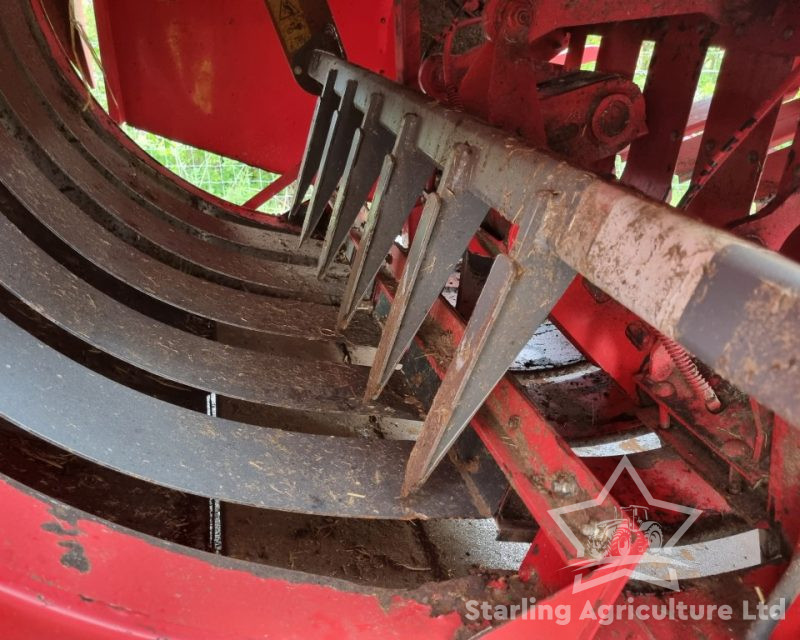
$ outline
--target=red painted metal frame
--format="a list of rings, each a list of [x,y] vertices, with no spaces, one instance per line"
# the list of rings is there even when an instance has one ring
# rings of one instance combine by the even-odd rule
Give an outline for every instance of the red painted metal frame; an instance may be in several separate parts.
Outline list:
[[[211,640],[273,637],[285,639],[398,638],[452,638],[462,621],[456,612],[436,617],[427,605],[384,591],[378,596],[343,582],[321,583],[312,576],[223,559],[218,556],[188,550],[133,533],[60,505],[0,477],[0,499],[6,515],[0,546],[0,630],[5,640],[57,637],[63,640],[96,640],[126,637],[180,640]]]
[[[0,627],[4,640],[27,640],[57,636],[62,640],[107,640],[128,637],[157,640],[209,640],[275,637],[284,640],[312,638],[328,639],[453,638],[466,627],[457,612],[434,614],[430,605],[412,599],[408,592],[361,588],[347,583],[196,552],[135,533],[54,501],[0,476],[0,501],[15,526],[4,528],[0,546]],[[486,638],[527,639],[532,632],[557,632],[561,638],[590,638],[601,628],[595,621],[583,621],[566,627],[554,621],[518,620],[493,630]],[[588,603],[596,607],[617,601],[626,579],[618,578],[576,594],[567,586],[539,603],[554,606],[565,604],[580,612]],[[502,579],[493,586],[502,592],[508,584]]]
[[[77,91],[86,97],[87,109],[100,125],[124,147],[154,170],[177,184],[185,190],[201,199],[222,207],[233,214],[261,224],[267,228],[290,232],[299,232],[299,228],[278,217],[257,212],[245,207],[234,205],[200,189],[169,170],[144,151],[124,133],[113,119],[92,98],[86,86],[74,72],[71,64],[69,52],[64,49],[56,34],[47,28],[42,28],[41,32],[48,44],[55,60],[63,72],[63,77]],[[31,0],[32,10],[41,25],[48,25],[39,0]],[[109,108],[112,108],[112,101],[109,97]]]
[[[116,120],[278,173],[286,173],[299,163],[314,105],[314,97],[305,92],[295,81],[273,27],[264,0],[181,0],[153,3],[143,12],[140,0],[95,0],[94,4],[105,73],[111,96],[112,116]],[[367,3],[354,3],[347,0],[331,0],[330,5],[350,61],[395,78],[393,0],[377,0]]]
[[[253,196],[241,206],[245,208],[256,209],[267,202],[283,190],[291,185],[297,178],[300,166],[296,165],[291,170],[278,177],[267,187]]]
[[[423,604],[405,601],[383,610],[376,598],[317,585],[292,583],[282,579],[262,578],[269,586],[253,582],[254,576],[244,571],[208,567],[208,561],[178,553],[91,521],[79,521],[77,528],[62,519],[58,527],[79,533],[60,534],[42,530],[44,508],[34,507],[29,496],[8,484],[0,483],[0,495],[6,504],[20,505],[19,531],[28,537],[7,537],[2,547],[4,563],[0,570],[0,610],[19,622],[20,637],[30,637],[31,629],[51,629],[54,621],[68,621],[74,637],[115,637],[128,623],[139,624],[139,614],[155,615],[159,630],[177,637],[199,623],[219,634],[193,637],[221,637],[223,623],[230,638],[266,630],[287,637],[360,637],[389,637],[399,629],[405,634],[448,637],[461,625],[452,615],[432,619]],[[522,573],[536,569],[553,590],[563,586],[553,569],[572,554],[562,535],[545,511],[553,505],[536,480],[567,470],[574,474],[581,489],[590,493],[599,489],[597,477],[579,461],[510,379],[502,380],[472,424],[542,527]],[[636,376],[654,344],[652,331],[620,305],[578,278],[554,311],[553,318],[584,351],[614,377],[631,396],[636,395]],[[783,459],[774,448],[771,502],[788,535],[796,536],[795,499],[789,489],[797,480],[793,460]],[[742,74],[728,71],[721,82],[722,89],[711,108],[703,139],[704,144],[730,132],[728,119],[740,125],[741,117],[724,108]],[[639,49],[631,46],[631,34],[607,33],[598,56],[598,67],[630,75]],[[725,66],[735,70],[742,66],[749,81],[775,85],[786,71],[787,56],[775,56],[774,73],[756,77],[762,61],[746,51]],[[608,1],[599,4],[578,2],[570,19],[591,8],[591,21],[630,17],[630,3]],[[440,299],[431,313],[432,320],[456,343],[463,332],[463,321]],[[775,135],[767,125],[748,138],[745,149],[763,160]],[[739,211],[758,183],[752,176],[731,193],[725,193],[724,205]],[[490,637],[526,637],[533,631],[546,631],[538,622],[522,621],[494,631]],[[93,568],[84,574],[73,566],[63,566],[64,554],[76,547],[58,542],[78,543]],[[590,597],[609,603],[617,600],[626,580],[621,577]],[[590,637],[600,631],[597,623],[558,629],[563,637]],[[174,592],[138,588],[132,575],[143,581],[161,581]],[[552,602],[585,602],[567,589],[553,594]],[[23,572],[20,568],[33,548],[44,551]],[[682,130],[690,114],[671,112],[677,123],[672,130]],[[399,273],[405,260],[401,252],[393,252],[392,268]],[[295,609],[273,604],[276,598],[294,596]],[[660,198],[669,172],[660,177],[651,194]],[[414,58],[402,62],[404,78],[413,76]],[[44,586],[25,591],[36,579],[31,575],[36,568]],[[433,354],[427,360],[441,376],[444,368]],[[97,592],[81,592],[81,575]],[[796,616],[793,625],[782,624],[781,634],[798,629]],[[786,437],[785,425],[777,421],[775,436]],[[708,0],[708,14],[718,13],[719,3]],[[156,557],[141,548],[142,544],[162,550]],[[391,296],[391,288],[382,282],[377,292]],[[89,635],[94,620],[101,622],[97,636]],[[703,46],[695,34],[687,34],[695,48]],[[673,144],[671,163],[684,150]],[[731,176],[708,193],[721,193]],[[653,101],[666,89],[655,83]],[[663,628],[658,637],[675,635],[674,629]],[[348,624],[344,627],[338,606],[347,612]],[[685,47],[684,40],[671,44],[677,52]],[[674,2],[668,9],[679,13],[681,2]],[[149,562],[129,562],[137,555]],[[629,633],[642,632],[632,624]],[[52,565],[60,572],[52,579]],[[193,590],[197,583],[211,586]],[[716,223],[729,221],[714,215]],[[667,67],[662,76],[676,71]],[[714,147],[703,144],[706,154]],[[717,637],[711,628],[706,635]]]

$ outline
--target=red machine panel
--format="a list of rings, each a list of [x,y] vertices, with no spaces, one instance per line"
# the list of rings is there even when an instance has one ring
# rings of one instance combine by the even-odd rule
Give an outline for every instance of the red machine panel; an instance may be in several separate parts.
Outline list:
[[[122,122],[279,173],[290,170],[300,162],[315,99],[298,87],[293,79],[263,0],[233,0],[223,3],[210,0],[178,0],[150,3],[146,12],[138,0],[94,0],[112,116]],[[391,0],[362,3],[334,0],[330,2],[349,60],[394,78],[394,31]]]

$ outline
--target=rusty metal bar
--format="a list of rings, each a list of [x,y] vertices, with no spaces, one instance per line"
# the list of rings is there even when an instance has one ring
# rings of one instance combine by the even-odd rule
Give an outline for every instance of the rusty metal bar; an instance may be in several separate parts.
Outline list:
[[[460,472],[449,464],[437,469],[437,476],[423,492],[407,500],[399,500],[402,469],[410,447],[409,442],[325,436],[295,433],[219,419],[146,396],[93,372],[44,344],[0,314],[0,416],[34,435],[111,469],[190,494],[269,509],[340,517],[407,519],[438,517],[485,517],[489,515],[473,504]]]
[[[350,82],[337,111],[333,114],[321,161],[317,183],[304,218],[299,244],[301,244],[314,232],[322,217],[328,202],[333,194],[344,171],[353,137],[363,118],[363,114],[353,105],[353,98],[356,88],[356,82]]]
[[[378,76],[318,52],[312,59],[311,73],[323,77],[336,72],[335,92],[340,95],[349,81],[358,81],[355,103],[362,107],[376,91],[385,96],[380,122],[391,131],[406,131],[403,157],[409,162],[421,156],[444,168],[458,147],[474,149],[476,157],[466,191],[516,224],[519,231],[506,272],[495,288],[485,286],[464,338],[429,413],[408,468],[403,491],[417,490],[458,434],[462,432],[538,324],[546,317],[577,271],[663,333],[675,339],[733,383],[797,425],[800,419],[800,266],[718,230],[686,218],[669,207],[559,161],[464,114],[450,111]],[[373,208],[339,317],[345,319],[384,257],[405,213],[395,210],[388,220],[381,220],[382,197]],[[408,312],[408,294],[403,293],[381,350],[367,393],[374,395],[396,354],[387,359],[384,352],[396,342],[397,320]],[[419,264],[426,258],[414,256],[406,289],[419,278]],[[395,160],[390,155],[385,162],[384,190]],[[381,243],[372,243],[375,226],[383,227]],[[760,316],[764,307],[779,310],[766,321]],[[429,247],[421,247],[420,253],[430,252],[429,267],[437,258]],[[372,264],[366,276],[362,273],[365,254]],[[415,124],[414,136],[408,136],[409,121]],[[510,305],[504,296],[494,298],[507,287]],[[357,280],[359,295],[351,286]]]

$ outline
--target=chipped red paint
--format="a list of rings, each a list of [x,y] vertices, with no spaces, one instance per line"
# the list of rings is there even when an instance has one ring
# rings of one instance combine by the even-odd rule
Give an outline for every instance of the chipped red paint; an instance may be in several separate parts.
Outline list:
[[[161,637],[179,638],[262,637],[452,637],[462,626],[457,614],[432,616],[428,606],[398,596],[388,605],[372,595],[302,575],[276,577],[266,568],[227,561],[150,540],[87,517],[74,522],[55,517],[50,503],[8,483],[0,481],[0,499],[14,518],[0,542],[0,614],[8,639],[48,636],[57,627],[62,638]],[[297,90],[274,50],[278,41],[261,42],[265,49],[244,55],[228,46],[197,47],[196,35],[227,37],[207,30],[219,11],[217,4],[181,0],[160,7],[157,20],[139,11],[140,2],[95,0],[114,117],[272,169],[291,172],[299,156],[312,101]],[[760,89],[739,100],[742,86],[774,87],[792,61],[775,43],[768,74],[749,48],[729,56],[715,101],[691,106],[692,87],[710,37],[703,28],[723,15],[721,0],[671,0],[659,6],[657,15],[696,14],[665,41],[672,56],[662,54],[645,91],[650,132],[632,144],[622,181],[658,199],[667,198],[673,172],[690,177],[698,154],[707,159],[719,141],[759,104]],[[472,424],[542,527],[520,573],[529,578],[535,571],[554,592],[549,603],[614,602],[628,579],[624,575],[594,592],[574,595],[558,570],[571,552],[545,512],[553,505],[534,478],[569,470],[582,490],[592,493],[604,474],[603,463],[586,464],[580,461],[512,381],[504,379]],[[637,394],[638,377],[658,338],[635,315],[578,277],[553,312],[553,321],[632,398]],[[721,225],[748,213],[752,194],[779,195],[773,209],[795,210],[796,194],[783,193],[797,154],[772,148],[791,139],[797,122],[798,100],[792,100],[766,114],[775,127],[760,127],[715,179],[692,212]],[[392,1],[383,0],[368,7],[332,2],[352,60],[392,76],[396,43],[399,76],[409,85],[415,80],[419,63],[411,45],[419,40],[418,2],[404,2],[394,7],[405,10],[400,30],[408,41],[393,43]],[[631,78],[643,33],[625,20],[654,15],[647,3],[577,0],[568,7],[542,1],[528,37],[589,20],[622,24],[605,28],[596,68]],[[769,501],[788,538],[797,537],[797,460],[783,444],[797,434],[778,418],[773,433]],[[605,629],[591,622],[562,627],[521,620],[492,632],[491,638],[522,638],[549,632],[564,637],[620,636],[685,637],[681,626],[664,623],[646,629],[636,622]],[[727,499],[676,456],[650,468],[648,480],[665,491],[690,491],[709,509],[728,513]],[[765,236],[779,222],[782,241],[797,228],[793,215],[763,223],[757,216],[742,231],[758,232],[765,245],[782,244]],[[462,319],[440,299],[430,317],[455,342],[463,333]],[[262,0],[239,0],[226,6],[232,20],[252,25],[248,17],[267,22]],[[568,53],[558,58],[572,68],[589,59],[585,29],[573,30]],[[263,68],[275,69],[286,97],[258,89]],[[189,102],[163,108],[172,84],[190,81]],[[782,638],[797,637],[800,627],[797,605],[779,631]],[[708,638],[727,637],[727,631],[702,623],[694,630]],[[679,596],[687,601],[714,602],[711,594],[698,589]],[[287,224],[243,210],[238,213],[280,229]],[[745,583],[768,588],[779,576],[748,582],[756,571],[744,575]],[[391,266],[399,276],[406,258],[395,249]],[[225,95],[233,84],[244,86],[248,97]],[[174,63],[160,74],[150,73],[167,59]],[[236,127],[230,127],[231,103],[236,107]],[[674,90],[678,73],[683,73],[680,93]],[[435,371],[444,373],[434,357],[428,356]],[[265,97],[277,120],[264,111]],[[481,76],[472,86],[488,87]],[[378,292],[392,296],[384,282]],[[637,596],[637,604],[656,596]]]
[[[153,3],[148,11],[142,11],[140,0],[95,0],[98,30],[106,77],[113,96],[109,101],[114,119],[278,173],[286,173],[300,162],[315,99],[296,84],[270,20],[264,0],[229,0],[225,2],[186,0]],[[366,4],[335,0],[330,3],[349,60],[390,77],[395,77],[393,0],[375,0]]]
[[[458,613],[434,616],[429,606],[397,596],[384,602],[370,593],[345,590],[347,583],[317,584],[315,576],[277,571],[283,577],[270,577],[270,569],[185,549],[136,534],[55,503],[0,476],[0,498],[5,514],[0,546],[0,627],[4,640],[27,640],[57,636],[62,640],[98,640],[124,637],[210,640],[271,637],[284,639],[411,638],[451,639],[462,624]],[[75,562],[74,557],[82,557],[86,563]]]

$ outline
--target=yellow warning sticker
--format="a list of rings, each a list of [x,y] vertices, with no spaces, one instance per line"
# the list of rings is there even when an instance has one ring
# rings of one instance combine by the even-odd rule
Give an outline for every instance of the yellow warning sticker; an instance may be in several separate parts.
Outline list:
[[[303,47],[311,38],[311,30],[298,0],[267,0],[269,8],[285,50],[290,56]]]

